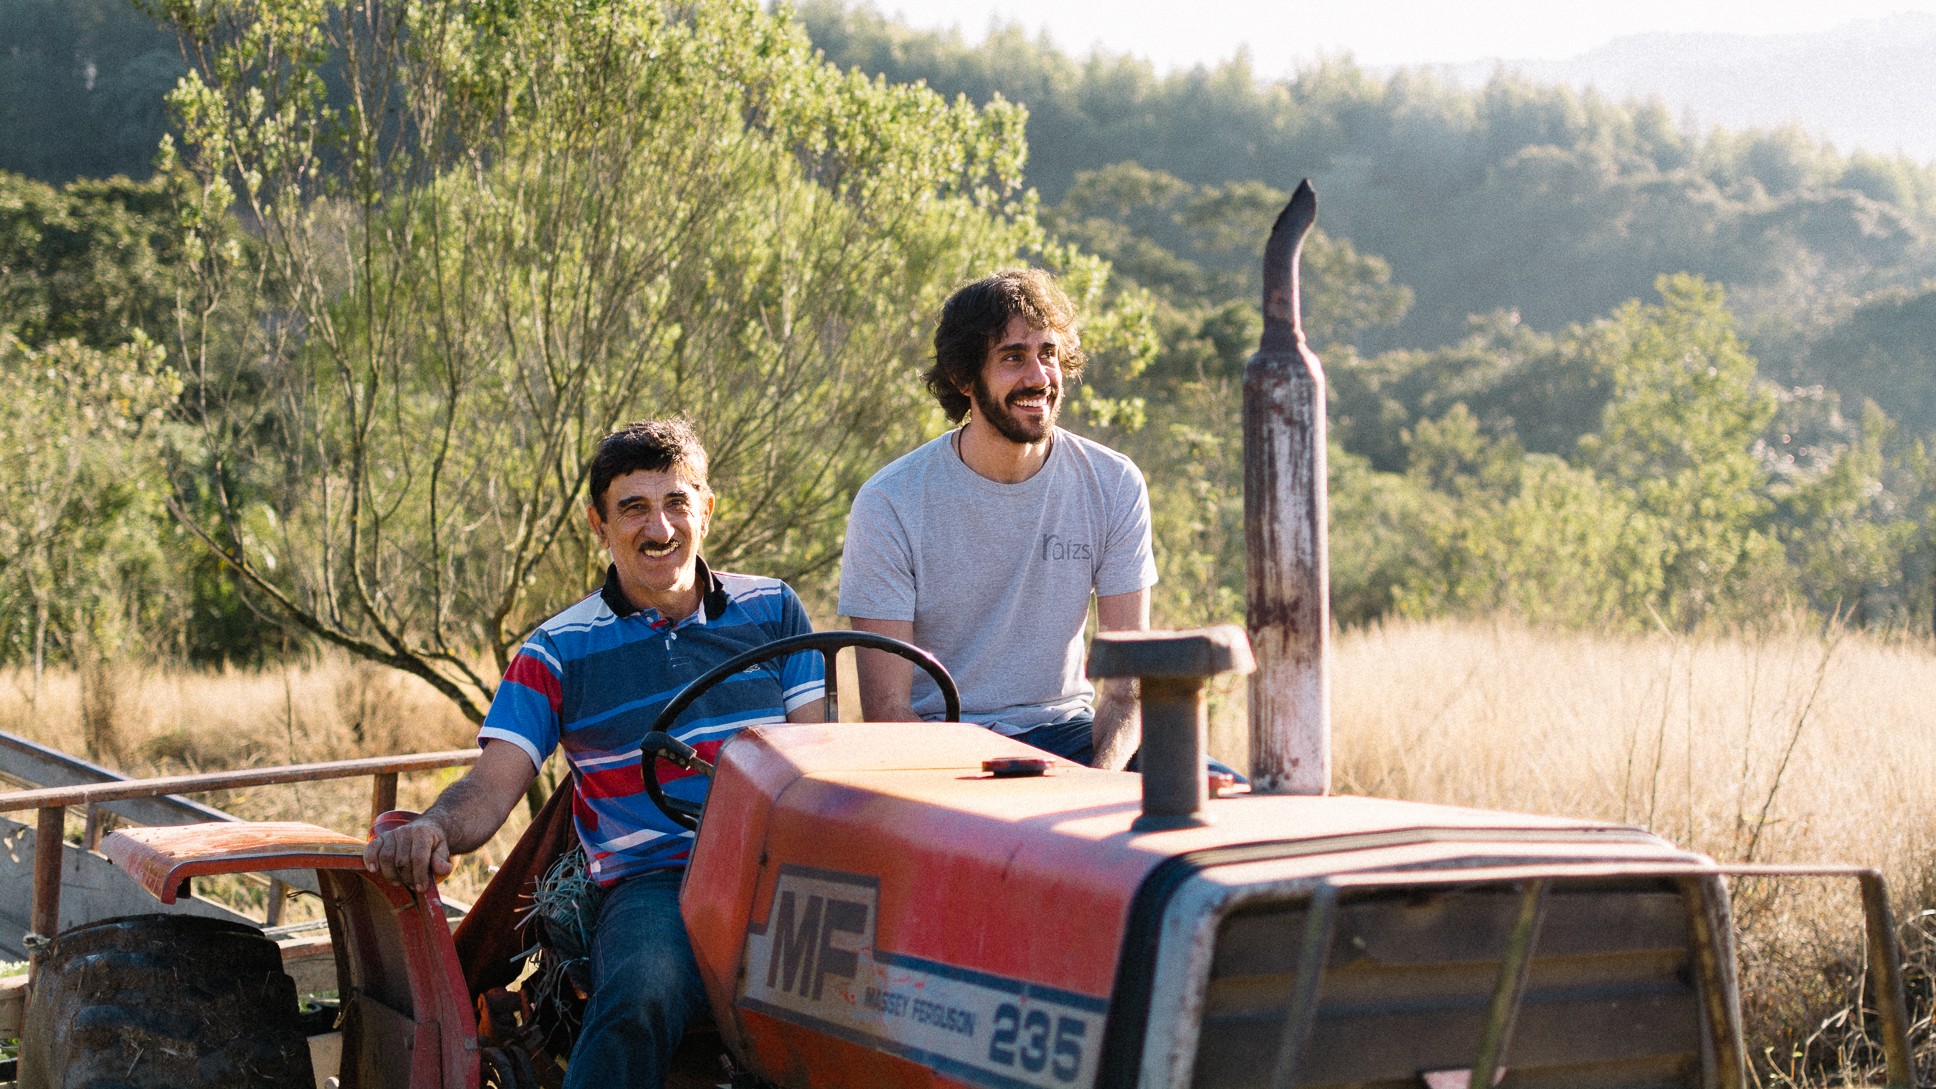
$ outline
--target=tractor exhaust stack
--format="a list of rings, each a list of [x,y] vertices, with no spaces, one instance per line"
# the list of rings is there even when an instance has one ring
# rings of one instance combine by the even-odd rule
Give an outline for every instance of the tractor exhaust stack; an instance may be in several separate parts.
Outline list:
[[[1250,777],[1255,792],[1321,795],[1330,791],[1330,736],[1327,471],[1325,381],[1320,360],[1307,346],[1301,326],[1298,267],[1303,239],[1316,218],[1316,193],[1305,179],[1274,224],[1265,252],[1263,286],[1264,330],[1258,351],[1246,365],[1243,386],[1248,633],[1257,666],[1249,681]]]

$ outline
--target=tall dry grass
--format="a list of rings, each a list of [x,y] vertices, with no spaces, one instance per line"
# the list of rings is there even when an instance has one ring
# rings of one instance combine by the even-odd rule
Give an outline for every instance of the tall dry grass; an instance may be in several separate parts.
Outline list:
[[[1888,875],[1900,919],[1931,903],[1931,851],[1936,833],[1936,653],[1928,643],[1791,620],[1744,634],[1686,637],[1663,633],[1627,637],[1535,630],[1514,623],[1394,622],[1342,634],[1334,648],[1334,788],[1340,792],[1603,819],[1645,827],[1688,847],[1728,861],[1836,861],[1878,866]],[[1765,1078],[1806,1080],[1803,1063],[1834,1062],[1821,1039],[1798,1055],[1797,1048],[1844,1004],[1861,968],[1860,904],[1852,886],[1789,879],[1734,883],[1748,1026]],[[1241,698],[1226,688],[1214,726],[1213,750],[1242,759],[1246,745]]]

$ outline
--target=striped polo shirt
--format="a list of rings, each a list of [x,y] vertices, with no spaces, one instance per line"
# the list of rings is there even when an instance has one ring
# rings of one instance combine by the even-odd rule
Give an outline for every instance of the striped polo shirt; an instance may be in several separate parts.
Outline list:
[[[701,607],[684,619],[670,620],[651,609],[634,609],[620,590],[616,570],[609,568],[603,588],[543,623],[513,657],[479,732],[479,744],[497,738],[520,746],[538,767],[560,743],[573,772],[575,824],[596,880],[603,886],[643,871],[684,866],[693,835],[666,819],[645,793],[639,771],[640,742],[656,716],[690,681],[732,656],[778,639],[813,630],[795,593],[781,580],[711,571],[701,559],[697,578],[704,591]],[[819,653],[806,652],[751,668],[717,684],[668,730],[712,762],[723,742],[745,726],[785,722],[786,712],[823,696],[823,664]],[[708,787],[705,777],[660,763],[667,794],[698,802]]]

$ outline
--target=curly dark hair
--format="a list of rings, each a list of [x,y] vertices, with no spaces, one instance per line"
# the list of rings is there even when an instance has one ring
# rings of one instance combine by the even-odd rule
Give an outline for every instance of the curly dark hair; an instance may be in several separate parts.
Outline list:
[[[623,426],[600,441],[590,465],[590,499],[603,517],[606,513],[602,502],[612,481],[628,473],[640,470],[658,472],[680,471],[701,490],[707,490],[708,456],[692,423],[682,416],[663,419],[637,421]]]
[[[934,336],[934,364],[923,376],[923,380],[950,420],[959,423],[971,408],[971,398],[962,390],[977,381],[991,349],[1013,318],[1020,316],[1034,329],[1051,329],[1062,337],[1060,367],[1065,383],[1079,380],[1087,358],[1080,346],[1073,305],[1051,274],[1041,269],[1012,269],[1000,271],[957,289],[944,304]]]

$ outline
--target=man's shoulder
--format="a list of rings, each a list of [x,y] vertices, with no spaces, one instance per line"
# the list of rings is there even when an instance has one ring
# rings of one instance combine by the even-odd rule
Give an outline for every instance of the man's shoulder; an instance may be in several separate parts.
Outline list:
[[[611,642],[617,629],[613,627],[617,618],[600,593],[594,592],[543,621],[520,646],[519,657],[530,657],[543,661],[554,674],[561,675],[576,668],[577,664]]]
[[[714,570],[730,605],[767,598],[783,599],[797,595],[784,580],[774,577]]]
[[[767,624],[779,622],[791,608],[797,607],[797,594],[788,584],[779,578],[714,570],[726,600],[725,611],[707,621],[731,625],[741,623]]]
[[[594,591],[541,623],[534,634],[556,642],[569,640],[609,626],[617,620],[616,615],[605,601],[601,592]]]
[[[861,486],[860,495],[895,495],[935,469],[942,455],[954,456],[950,444],[952,431],[922,444],[892,461],[877,471]]]
[[[1143,480],[1142,471],[1129,456],[1097,441],[1064,429],[1057,428],[1057,441],[1070,454],[1069,463],[1076,468],[1092,473],[1106,482],[1134,480],[1140,486]]]

